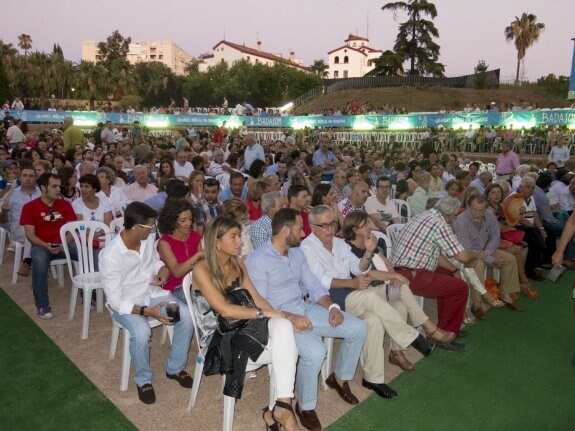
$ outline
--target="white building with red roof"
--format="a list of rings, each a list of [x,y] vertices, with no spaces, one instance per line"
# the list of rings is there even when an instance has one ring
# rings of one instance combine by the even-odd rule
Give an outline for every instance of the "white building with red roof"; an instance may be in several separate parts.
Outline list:
[[[260,63],[271,67],[278,63],[282,63],[290,67],[306,72],[310,72],[309,68],[303,65],[303,61],[295,57],[295,53],[291,51],[289,57],[285,57],[281,54],[273,54],[262,50],[262,43],[258,40],[256,49],[249,47],[244,44],[240,45],[226,40],[222,40],[213,47],[213,53],[203,57],[199,65],[199,72],[205,72],[210,67],[225,61],[230,66],[237,61],[244,60],[253,64]]]
[[[383,54],[382,50],[372,48],[368,46],[370,40],[357,35],[349,34],[348,38],[344,41],[344,45],[328,52],[328,79],[349,78],[362,77],[375,68],[374,60],[378,58]]]

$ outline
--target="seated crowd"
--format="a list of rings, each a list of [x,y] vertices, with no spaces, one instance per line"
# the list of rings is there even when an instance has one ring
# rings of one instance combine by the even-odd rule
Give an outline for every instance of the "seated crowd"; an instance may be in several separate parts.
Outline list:
[[[362,385],[385,399],[398,395],[384,380],[387,362],[409,373],[416,368],[404,353],[412,348],[427,358],[436,347],[455,352],[465,351],[466,328],[499,307],[521,312],[520,293],[531,300],[540,296],[529,280],[541,280],[575,202],[575,177],[555,160],[540,173],[521,163],[506,140],[491,172],[485,165],[450,154],[401,152],[394,166],[383,151],[360,151],[350,146],[335,147],[325,134],[314,148],[293,139],[262,146],[252,134],[228,137],[220,144],[203,137],[177,142],[106,143],[106,132],[96,148],[76,141],[65,155],[60,136],[45,136],[34,148],[3,147],[0,225],[11,233],[11,241],[25,244],[19,275],[30,276],[38,318],[53,319],[48,290],[50,261],[64,257],[59,228],[73,220],[97,221],[107,224],[123,216],[123,230],[95,254],[111,316],[131,332],[130,347],[139,399],[148,404],[156,401],[149,358],[150,328],[144,315],[174,326],[173,342],[166,365],[166,377],[189,389],[194,382],[186,370],[195,321],[199,328],[199,346],[206,359],[205,372],[226,374],[224,394],[240,399],[248,361],[272,365],[277,401],[264,409],[263,416],[267,429],[298,429],[321,430],[317,413],[318,377],[327,352],[323,338],[341,339],[334,368],[325,382],[348,404],[359,403],[349,383],[361,365]],[[563,266],[575,269],[575,245],[569,241],[564,252]],[[437,320],[423,309],[423,298],[437,299]],[[181,310],[178,322],[167,316],[166,305],[177,301]],[[520,211],[515,220],[507,214],[512,200],[519,200]],[[192,274],[192,292],[184,292],[184,278]],[[392,341],[387,354],[383,345],[386,332]],[[190,296],[195,315],[188,314],[186,296]],[[72,259],[78,251],[70,247]]]

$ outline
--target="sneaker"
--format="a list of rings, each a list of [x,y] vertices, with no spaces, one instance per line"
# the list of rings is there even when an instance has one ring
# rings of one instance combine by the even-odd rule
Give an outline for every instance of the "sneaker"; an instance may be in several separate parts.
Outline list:
[[[151,404],[155,403],[156,399],[155,392],[153,386],[150,384],[145,384],[140,387],[141,386],[137,386],[138,396],[140,400],[141,401],[146,404]]]
[[[22,262],[18,270],[17,274],[21,276],[28,277],[30,273],[31,268],[30,264],[26,263],[27,262]]]
[[[46,320],[53,319],[53,315],[51,311],[51,307],[47,306],[48,307],[42,307],[38,308],[37,313],[39,318]]]

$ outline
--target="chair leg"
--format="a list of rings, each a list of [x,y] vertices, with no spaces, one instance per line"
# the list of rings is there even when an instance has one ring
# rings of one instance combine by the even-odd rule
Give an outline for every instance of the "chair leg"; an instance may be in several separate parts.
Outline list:
[[[114,325],[113,325],[112,329],[111,340],[110,345],[109,360],[114,360],[118,341],[120,332],[120,328]]]
[[[16,284],[18,280],[18,272],[20,264],[22,263],[23,245],[19,243],[15,243],[15,253],[13,269],[12,280],[12,284]]]
[[[234,412],[235,406],[235,398],[227,396],[224,396],[224,414],[223,427],[223,431],[232,431],[233,427]]]
[[[198,355],[194,372],[193,381],[193,385],[191,390],[191,394],[187,409],[189,412],[195,405],[198,393],[204,366],[204,363],[201,355]]]
[[[97,313],[103,313],[103,297],[104,295],[103,288],[100,288],[96,289],[96,309]]]
[[[65,278],[64,271],[64,265],[58,265],[57,269],[58,277],[58,284],[60,288],[64,288],[64,276]]]
[[[58,279],[57,267],[53,265],[50,265],[50,267],[53,279],[56,280]]]
[[[81,339],[87,339],[88,337],[89,323],[91,304],[92,289],[87,289],[83,289],[84,294],[83,307],[83,313],[82,324]]]
[[[7,235],[7,231],[5,229],[1,229],[0,232],[0,265],[2,265],[5,251],[6,239]]]
[[[270,381],[269,398],[269,404],[270,408],[275,404],[276,398],[276,384],[273,371],[273,367],[271,363],[269,363],[268,366],[269,377]]]
[[[131,358],[129,349],[130,343],[130,334],[128,330],[124,328],[122,331],[123,333],[123,354],[122,361],[121,374],[120,391],[126,391],[128,387],[129,379]]]
[[[160,341],[160,342],[162,346],[165,342],[168,334],[168,325],[163,325],[162,330],[161,340]]]
[[[331,368],[333,349],[333,338],[329,337],[325,337],[323,341],[324,345],[326,349],[326,356],[322,365],[321,369],[322,383],[325,390],[328,390],[329,388],[325,382],[331,373]]]
[[[77,300],[78,294],[78,289],[74,284],[71,291],[71,295],[69,309],[68,320],[73,320],[74,317]]]

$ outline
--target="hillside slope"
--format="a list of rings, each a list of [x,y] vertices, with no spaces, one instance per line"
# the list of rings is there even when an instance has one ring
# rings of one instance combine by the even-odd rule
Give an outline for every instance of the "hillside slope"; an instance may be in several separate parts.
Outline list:
[[[564,98],[553,97],[545,94],[534,86],[525,86],[486,90],[443,88],[438,87],[430,88],[383,88],[348,90],[344,90],[320,97],[296,108],[295,113],[299,114],[312,113],[322,113],[324,109],[335,108],[343,109],[348,101],[356,100],[361,103],[368,100],[374,108],[382,106],[386,103],[394,107],[404,107],[409,112],[430,112],[439,111],[443,106],[457,110],[462,110],[467,103],[475,103],[481,108],[492,102],[520,103],[524,102],[537,103],[540,108],[550,108],[567,107],[571,104]]]

